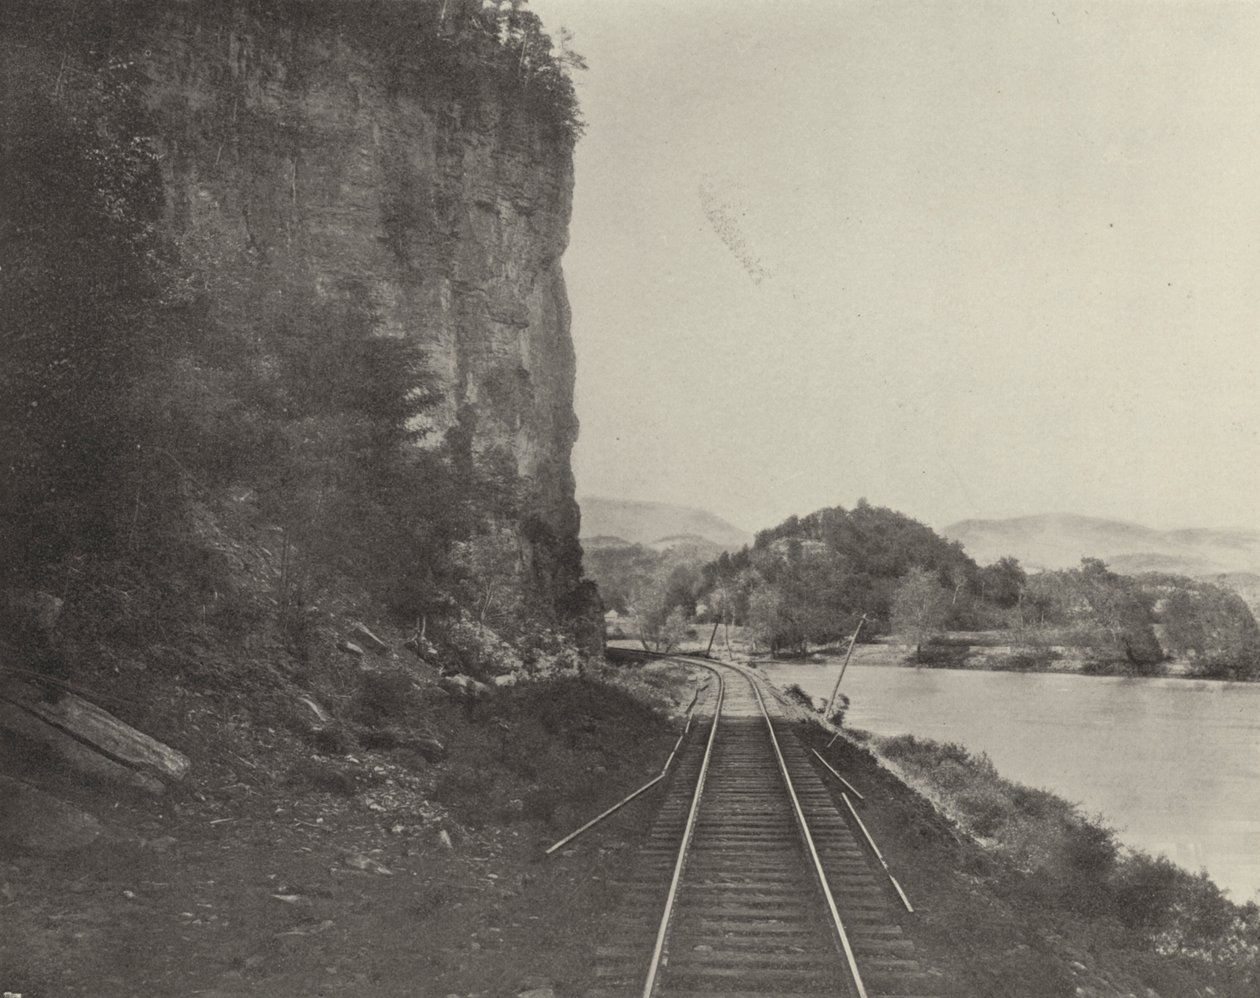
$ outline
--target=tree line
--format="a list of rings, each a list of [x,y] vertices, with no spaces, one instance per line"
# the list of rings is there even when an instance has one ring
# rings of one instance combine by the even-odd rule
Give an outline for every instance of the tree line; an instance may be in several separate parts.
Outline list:
[[[1194,675],[1241,679],[1260,677],[1260,630],[1247,604],[1235,593],[1205,581],[1167,574],[1121,575],[1088,557],[1077,568],[1029,573],[1011,556],[981,567],[960,546],[903,514],[862,501],[852,509],[826,508],[759,532],[752,545],[702,562],[682,552],[657,552],[641,546],[607,547],[587,556],[588,569],[599,582],[607,604],[629,617],[645,646],[664,651],[679,640],[689,624],[710,623],[738,629],[754,646],[772,655],[798,655],[846,639],[865,616],[864,640],[893,635],[908,647],[910,660],[925,664],[957,664],[959,643],[942,641],[945,632],[1006,632],[1007,642],[1018,649],[1007,666],[1038,669],[1071,651],[1080,655],[1087,671],[1159,675],[1172,657],[1185,659]]]

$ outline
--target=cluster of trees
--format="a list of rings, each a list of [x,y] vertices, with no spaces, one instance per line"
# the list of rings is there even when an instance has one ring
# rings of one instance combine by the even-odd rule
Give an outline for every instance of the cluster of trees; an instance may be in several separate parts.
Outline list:
[[[492,96],[501,107],[521,107],[532,121],[552,126],[556,133],[574,142],[584,128],[571,74],[587,68],[584,59],[574,51],[571,33],[562,28],[553,39],[525,0],[346,0],[312,3],[301,0],[225,0],[221,8],[229,19],[251,18],[268,28],[298,37],[304,32],[341,33],[360,41],[390,75],[392,86],[403,92],[417,89],[466,101],[478,95]],[[123,5],[141,11],[159,6],[154,0],[123,0]]]
[[[1020,606],[1021,637],[1028,643],[1084,646],[1094,669],[1156,675],[1170,656],[1186,657],[1196,675],[1215,678],[1246,679],[1260,676],[1260,630],[1247,604],[1235,593],[1207,582],[1176,575],[1153,573],[1125,576],[1113,572],[1099,559],[1084,558],[1079,568],[1038,573],[1029,578]]]
[[[969,627],[1000,617],[1015,602],[1024,574],[1013,561],[982,569],[956,543],[944,540],[923,524],[890,509],[873,506],[862,500],[853,509],[827,508],[804,517],[792,517],[775,527],[757,534],[754,545],[733,555],[725,554],[702,568],[699,599],[711,619],[747,625],[757,643],[775,652],[803,653],[811,645],[829,644],[852,632],[863,613],[871,623],[869,635],[891,631],[901,590],[916,571],[943,595],[932,603],[939,612],[940,626]]]
[[[753,546],[700,563],[694,550],[657,551],[637,545],[601,546],[587,552],[588,571],[599,581],[607,604],[630,617],[645,646],[665,651],[695,621],[741,626],[755,645],[773,653],[799,654],[848,636],[865,614],[864,636],[897,635],[916,661],[951,660],[951,649],[937,643],[944,631],[1006,631],[1032,665],[1055,657],[1062,648],[1075,648],[1092,671],[1145,675],[1161,673],[1172,656],[1186,658],[1195,674],[1240,679],[1260,676],[1260,629],[1245,602],[1235,593],[1210,583],[1172,575],[1119,575],[1096,559],[1084,559],[1078,568],[1027,574],[1014,557],[981,568],[959,546],[905,515],[861,501],[854,509],[827,508],[758,533]]]
[[[629,628],[647,650],[666,652],[672,650],[686,635],[696,616],[700,577],[698,565],[702,559],[696,556],[702,551],[711,555],[711,547],[698,547],[684,543],[659,551],[643,545],[612,541],[587,545],[584,554],[584,570],[597,583],[605,606],[629,620]]]
[[[776,527],[759,533],[751,547],[703,559],[704,551],[681,546],[662,553],[637,545],[590,547],[586,553],[587,571],[599,582],[606,604],[636,621],[636,630],[655,644],[655,635],[676,636],[690,620],[744,626],[758,645],[777,653],[799,653],[848,635],[864,613],[871,623],[871,635],[890,631],[897,592],[912,569],[924,571],[943,592],[948,624],[965,627],[1006,614],[1016,604],[1024,576],[1018,565],[1010,560],[980,569],[956,543],[945,541],[924,525],[894,511],[861,502],[853,509],[829,508],[804,517],[792,517]]]

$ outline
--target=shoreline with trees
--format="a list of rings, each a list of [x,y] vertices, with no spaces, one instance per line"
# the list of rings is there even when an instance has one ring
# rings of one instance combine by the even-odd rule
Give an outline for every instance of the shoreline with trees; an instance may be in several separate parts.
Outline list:
[[[854,509],[826,508],[758,533],[753,543],[733,553],[686,542],[659,550],[642,545],[602,544],[587,553],[588,570],[600,585],[607,608],[618,614],[618,634],[637,639],[646,651],[669,651],[703,634],[702,650],[716,624],[715,645],[727,654],[798,661],[845,644],[864,614],[868,620],[858,651],[879,644],[898,643],[904,664],[931,667],[1251,681],[1260,680],[1260,628],[1242,596],[1213,582],[1167,573],[1118,574],[1097,558],[1084,558],[1078,567],[1029,573],[1011,556],[981,567],[961,547],[907,516],[862,501]]]

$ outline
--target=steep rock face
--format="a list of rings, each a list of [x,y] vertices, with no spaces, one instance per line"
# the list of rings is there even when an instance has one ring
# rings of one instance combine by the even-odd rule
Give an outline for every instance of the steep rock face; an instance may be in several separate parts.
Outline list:
[[[120,43],[142,71],[163,157],[169,225],[219,324],[243,331],[283,319],[301,336],[319,337],[321,317],[340,307],[368,317],[377,335],[407,337],[424,346],[439,399],[427,415],[430,442],[453,432],[477,456],[497,452],[519,471],[529,493],[522,526],[536,556],[536,569],[562,598],[580,576],[570,452],[578,430],[573,405],[574,358],[560,257],[566,246],[573,176],[570,139],[518,107],[506,106],[490,91],[444,86],[421,54],[400,54],[388,31],[363,26],[361,5],[323,4],[324,11],[349,11],[300,24],[259,20],[230,4],[175,7]]]

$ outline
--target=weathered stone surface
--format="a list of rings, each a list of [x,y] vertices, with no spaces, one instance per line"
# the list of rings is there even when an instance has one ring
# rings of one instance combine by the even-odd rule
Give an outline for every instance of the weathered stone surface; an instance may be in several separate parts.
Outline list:
[[[434,735],[403,728],[387,727],[363,727],[356,730],[357,737],[364,747],[374,749],[402,749],[414,751],[430,762],[440,761],[448,757],[448,750],[441,740]]]
[[[19,781],[0,775],[0,842],[19,850],[43,854],[53,854],[79,849],[91,844],[103,833],[104,828],[96,818],[52,796]]]
[[[62,599],[42,591],[23,589],[9,589],[0,594],[0,621],[7,627],[19,632],[35,632],[46,633],[54,630],[64,606]]]
[[[377,636],[363,624],[357,622],[351,629],[350,637],[358,644],[367,650],[378,654],[386,654],[389,650],[389,645]]]
[[[218,321],[247,330],[273,315],[313,314],[317,309],[370,307],[377,335],[408,339],[424,347],[439,401],[423,418],[433,445],[454,428],[473,453],[507,454],[527,484],[528,556],[537,579],[557,597],[567,596],[578,581],[578,515],[569,456],[578,430],[572,405],[575,363],[561,257],[567,244],[573,182],[572,143],[523,105],[504,101],[490,89],[455,92],[425,84],[423,47],[392,43],[381,52],[382,26],[364,25],[353,2],[343,16],[309,17],[300,31],[278,31],[243,3],[166,5],[135,37],[113,36],[113,57],[134,62],[145,77],[163,155],[170,229]]]
[[[327,726],[332,723],[332,719],[325,709],[309,696],[299,696],[296,701],[305,709],[301,712],[312,728]]]
[[[425,662],[430,662],[437,657],[437,648],[426,638],[420,635],[416,635],[407,639],[403,644],[403,648],[411,652],[418,658]]]
[[[491,686],[462,674],[458,674],[450,676],[443,676],[439,681],[440,687],[454,696],[475,699],[491,693]]]

